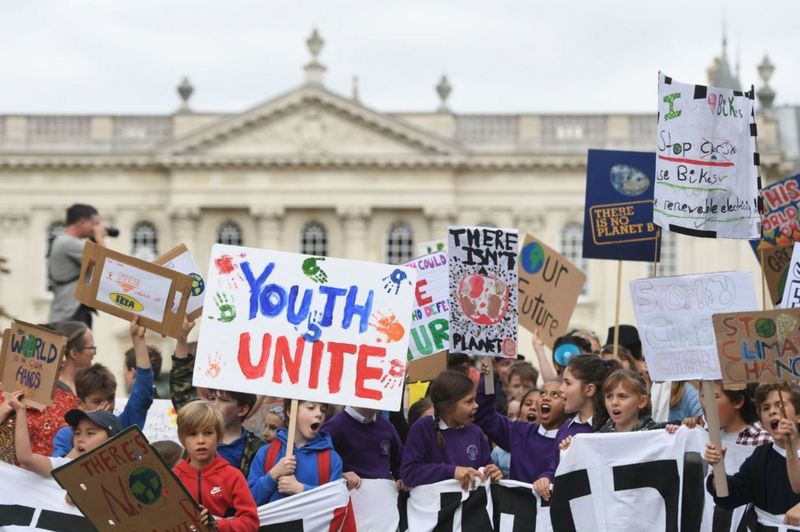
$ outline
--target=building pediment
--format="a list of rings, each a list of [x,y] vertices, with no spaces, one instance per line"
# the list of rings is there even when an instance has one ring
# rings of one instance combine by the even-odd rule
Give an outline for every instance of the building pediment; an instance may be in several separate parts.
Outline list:
[[[458,144],[417,128],[395,118],[378,113],[356,102],[340,97],[320,87],[306,85],[289,93],[259,105],[239,115],[221,120],[171,143],[161,150],[161,155],[180,157],[206,155],[211,157],[258,156],[262,157],[304,155],[343,156],[451,155],[465,152]]]

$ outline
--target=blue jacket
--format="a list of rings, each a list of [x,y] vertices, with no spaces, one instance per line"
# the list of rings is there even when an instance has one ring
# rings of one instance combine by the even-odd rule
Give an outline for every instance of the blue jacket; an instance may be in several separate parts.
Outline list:
[[[342,461],[339,455],[334,450],[331,438],[326,432],[320,432],[318,436],[301,447],[296,447],[294,451],[297,461],[295,476],[299,482],[303,484],[306,492],[319,486],[318,461],[317,454],[326,449],[330,449],[330,482],[342,478]],[[288,496],[277,491],[277,483],[265,470],[265,460],[270,445],[266,444],[256,454],[251,466],[248,478],[248,485],[258,506],[287,497]],[[287,441],[287,430],[283,428],[277,431],[276,438],[281,441],[282,446],[275,463],[285,456]]]
[[[140,429],[144,429],[147,413],[153,402],[153,374],[152,369],[145,369],[136,367],[136,378],[127,403],[121,414],[117,416],[123,429],[136,424]],[[73,432],[72,427],[66,426],[57,431],[53,441],[53,456],[60,457],[66,456],[73,449]]]

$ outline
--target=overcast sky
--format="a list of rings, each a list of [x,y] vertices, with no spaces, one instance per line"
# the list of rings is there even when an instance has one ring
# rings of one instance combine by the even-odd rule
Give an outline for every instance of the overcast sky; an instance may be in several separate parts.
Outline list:
[[[730,64],[740,57],[742,83],[760,85],[756,67],[766,51],[777,68],[772,83],[779,103],[800,104],[800,70],[798,66],[800,5],[799,1],[671,0],[664,2],[608,0],[328,0],[324,1],[222,0],[0,0],[0,113],[170,113],[180,104],[174,88],[186,74],[196,88],[191,107],[204,111],[241,111],[303,83],[301,66],[310,59],[304,41],[316,25],[326,42],[320,60],[328,67],[326,86],[349,96],[353,74],[359,75],[362,101],[372,108],[389,111],[431,111],[439,104],[433,88],[443,72],[447,74],[454,88],[449,104],[455,112],[511,112],[654,111],[659,68],[679,81],[705,83],[708,64],[720,53],[723,12],[727,19]]]

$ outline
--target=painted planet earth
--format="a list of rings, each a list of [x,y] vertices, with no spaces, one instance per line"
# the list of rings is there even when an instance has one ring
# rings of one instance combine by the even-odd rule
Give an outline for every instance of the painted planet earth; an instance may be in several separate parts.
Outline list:
[[[198,296],[202,294],[204,290],[204,280],[199,274],[195,273],[189,273],[193,280],[191,288],[191,296]]]
[[[129,477],[129,488],[136,499],[144,504],[149,505],[154,503],[161,497],[162,491],[162,482],[160,476],[152,469],[145,467],[138,467],[132,471]]]
[[[637,168],[626,164],[616,164],[611,167],[610,172],[610,182],[616,191],[626,196],[637,196],[647,191],[650,184],[650,178],[643,172]]]
[[[763,338],[770,338],[775,335],[776,331],[776,326],[774,321],[770,319],[766,318],[761,318],[756,320],[755,326],[757,334]]]
[[[521,255],[521,262],[524,270],[530,274],[535,274],[540,271],[544,263],[545,255],[544,250],[540,244],[536,242],[531,242],[523,247]]]

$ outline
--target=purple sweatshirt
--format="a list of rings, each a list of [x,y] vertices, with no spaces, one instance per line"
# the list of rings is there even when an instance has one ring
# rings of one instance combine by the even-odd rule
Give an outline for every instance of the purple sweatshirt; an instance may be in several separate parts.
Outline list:
[[[585,423],[578,422],[578,415],[564,423],[559,429],[555,437],[556,444],[550,465],[546,471],[539,478],[547,477],[552,482],[554,478],[556,470],[560,462],[560,450],[558,446],[561,442],[569,436],[573,436],[577,434],[594,432],[591,421],[591,418]]]
[[[422,417],[410,427],[404,450],[400,472],[402,480],[410,488],[420,485],[433,483],[454,478],[456,466],[479,468],[492,463],[488,441],[479,427],[473,424],[457,428],[446,428],[441,431],[446,442],[443,449],[439,445],[434,417]]]
[[[484,388],[484,379],[481,378],[476,397],[479,406],[474,422],[501,448],[511,453],[513,458],[510,465],[510,479],[533,484],[550,466],[553,456],[553,450],[557,448],[555,437],[557,430],[547,431],[538,424],[521,421],[514,421],[498,413],[495,407],[494,397],[485,395]],[[495,388],[499,387],[500,381],[496,380]]]
[[[347,408],[323,425],[322,430],[330,434],[335,449],[343,461],[343,472],[354,471],[360,478],[373,479],[399,479],[399,469],[403,446],[397,431],[391,423],[378,413],[373,421],[363,422],[355,418]]]

